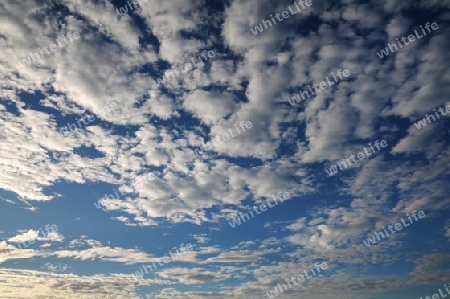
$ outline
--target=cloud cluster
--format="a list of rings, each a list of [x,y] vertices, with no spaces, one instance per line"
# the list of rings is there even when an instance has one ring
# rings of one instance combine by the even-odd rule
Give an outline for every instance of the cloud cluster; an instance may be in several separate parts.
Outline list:
[[[308,209],[304,215],[286,223],[272,222],[273,235],[231,246],[253,249],[249,254],[217,252],[212,235],[193,234],[192,238],[205,247],[203,251],[188,254],[169,268],[161,270],[157,279],[144,280],[138,284],[165,286],[153,294],[161,298],[260,298],[263,291],[298,271],[298,264],[323,260],[336,272],[284,293],[280,298],[316,298],[319,289],[321,298],[331,298],[337,289],[363,293],[359,298],[368,298],[370,293],[448,281],[450,272],[438,266],[449,261],[446,254],[410,251],[405,258],[391,248],[405,249],[406,230],[368,249],[361,242],[368,234],[415,210],[427,210],[427,217],[438,219],[450,206],[449,190],[450,150],[448,142],[448,118],[417,130],[413,124],[435,108],[447,105],[450,93],[449,42],[449,4],[445,1],[372,2],[315,0],[307,9],[254,36],[250,30],[270,13],[284,10],[289,1],[235,0],[209,6],[207,1],[148,0],[130,13],[119,17],[112,2],[98,0],[87,7],[83,1],[31,1],[0,3],[0,129],[0,189],[18,197],[3,204],[21,202],[29,213],[45,209],[43,204],[68,195],[51,190],[61,183],[74,185],[107,184],[121,191],[118,198],[95,196],[101,210],[91,209],[131,229],[147,229],[168,225],[207,225],[219,231],[245,207],[259,204],[279,191],[290,192],[290,202],[325,193],[341,195],[339,202]],[[161,257],[132,246],[111,246],[86,236],[73,239],[58,249],[52,243],[65,241],[64,235],[54,232],[43,239],[31,228],[0,242],[0,250],[10,251],[0,262],[34,258],[110,262],[124,266],[157,261]],[[69,298],[79,296],[137,296],[135,287],[126,274],[86,276],[5,268],[0,271],[0,293],[10,297],[12,286],[21,298],[53,296]],[[421,23],[406,15],[407,11],[421,10],[439,24],[439,29],[380,61],[375,52]],[[359,161],[358,166],[328,181],[323,172],[335,160],[359,151],[364,144],[374,140],[387,139],[389,146],[377,156]],[[337,69],[348,69],[352,76],[291,107],[285,100],[312,82],[318,82]],[[215,50],[215,59],[160,86],[154,82],[171,68],[210,48]],[[193,150],[243,121],[251,121],[252,130],[218,146],[195,160]],[[21,59],[69,32],[80,32],[80,38],[34,64],[24,65]],[[407,283],[403,277],[371,277],[367,275],[368,264],[387,265],[406,260],[414,265]],[[87,114],[95,115],[96,119],[64,138],[58,137],[61,128]],[[181,291],[171,285],[191,285],[221,283],[220,291]],[[33,240],[49,243],[40,248],[18,250],[14,243]],[[441,225],[438,235],[447,241],[450,234],[448,222]],[[121,111],[109,114],[103,107],[114,101]],[[335,265],[345,265],[346,273]]]

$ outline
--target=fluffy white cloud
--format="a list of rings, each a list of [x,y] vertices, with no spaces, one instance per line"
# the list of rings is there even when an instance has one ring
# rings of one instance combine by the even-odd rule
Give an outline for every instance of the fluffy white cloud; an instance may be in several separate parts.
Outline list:
[[[349,197],[289,222],[269,222],[269,231],[286,235],[239,243],[235,249],[258,247],[249,253],[230,252],[211,243],[214,238],[209,235],[191,235],[205,250],[182,255],[175,261],[218,268],[166,268],[159,273],[163,279],[143,280],[142,285],[179,283],[192,285],[253,276],[255,280],[213,292],[181,292],[171,287],[158,291],[159,298],[252,298],[299,271],[297,256],[305,256],[301,264],[325,259],[330,264],[344,262],[353,273],[360,273],[370,263],[386,265],[404,258],[388,249],[393,245],[403,248],[403,234],[395,235],[367,251],[361,240],[412,210],[428,209],[432,218],[449,207],[447,180],[450,152],[442,132],[447,133],[448,116],[418,131],[413,124],[435,108],[448,105],[450,69],[444,53],[448,53],[448,14],[436,13],[439,30],[382,60],[375,53],[388,43],[418,27],[404,13],[405,9],[442,11],[449,6],[445,1],[360,3],[349,0],[338,3],[316,0],[311,7],[256,35],[249,30],[271,14],[285,10],[289,3],[257,0],[234,0],[213,13],[205,1],[185,1],[149,0],[130,14],[119,17],[114,11],[116,7],[107,1],[99,1],[86,6],[80,1],[61,1],[57,14],[49,2],[33,1],[0,3],[0,46],[0,97],[0,189],[14,193],[33,212],[36,201],[51,201],[62,195],[48,191],[62,181],[72,184],[103,183],[113,185],[119,196],[99,195],[94,199],[108,219],[129,229],[159,226],[164,219],[173,224],[186,223],[216,225],[231,219],[251,201],[256,204],[279,192],[291,192],[290,202],[340,185],[339,194]],[[93,260],[133,265],[162,260],[161,256],[134,248],[112,247],[84,236],[71,240],[66,248],[53,249],[53,242],[63,242],[65,237],[56,231],[41,238],[36,230],[29,229],[0,243],[0,249],[9,254],[0,256],[0,263],[27,258]],[[0,292],[6,294],[15,285],[19,297],[46,296],[51,288],[57,296],[70,298],[80,295],[127,295],[135,289],[125,275],[83,277],[72,275],[42,274],[34,271],[3,269]],[[329,277],[322,277],[285,295],[298,299],[314,287],[333,295],[339,289],[367,292],[399,289],[406,283],[399,277],[353,277],[338,271]],[[377,139],[387,139],[389,147],[340,174],[336,184],[323,181],[327,163],[361,151],[362,147]],[[432,254],[409,255],[408,262],[419,265],[411,272],[411,285],[448,280],[449,271],[431,269],[448,260]],[[174,66],[185,63],[204,49],[214,49],[216,57],[162,86],[157,86],[155,79]],[[317,84],[339,69],[349,69],[351,76],[292,107],[287,100],[313,83]],[[210,138],[226,133],[242,121],[252,121],[252,128],[196,158],[191,152]],[[28,66],[20,62],[31,53],[50,45],[59,37],[73,31],[81,32],[79,39]],[[96,122],[78,125],[78,131],[62,139],[58,131],[89,114],[95,115]],[[46,242],[36,249],[20,249],[11,244],[34,240]],[[295,262],[280,260],[265,264],[268,251]],[[98,152],[96,159],[80,153],[80,148],[89,148]],[[116,102],[119,109],[114,113],[105,109],[105,104]],[[41,99],[31,103],[23,99],[32,94]],[[53,262],[46,269],[57,271]],[[450,235],[448,226],[444,226],[446,238]]]

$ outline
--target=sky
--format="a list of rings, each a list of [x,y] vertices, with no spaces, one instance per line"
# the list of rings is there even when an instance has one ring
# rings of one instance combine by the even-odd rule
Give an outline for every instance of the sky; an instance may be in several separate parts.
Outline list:
[[[0,298],[180,298],[407,299],[433,296],[450,284],[450,96],[450,0],[398,1],[316,0],[296,2],[281,0],[144,0],[136,1],[76,0],[0,0]]]

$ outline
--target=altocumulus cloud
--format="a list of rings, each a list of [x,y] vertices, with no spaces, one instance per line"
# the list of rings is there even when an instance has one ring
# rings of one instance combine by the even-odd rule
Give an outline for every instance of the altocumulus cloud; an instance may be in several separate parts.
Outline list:
[[[449,106],[450,84],[448,53],[450,49],[448,1],[336,1],[316,0],[294,4],[288,1],[237,0],[213,2],[197,0],[179,1],[118,1],[42,1],[9,1],[0,8],[0,170],[1,227],[0,238],[0,294],[16,298],[56,297],[61,298],[153,297],[158,298],[263,298],[268,291],[320,260],[330,268],[305,284],[293,286],[279,298],[369,298],[373,296],[406,296],[414,286],[414,294],[423,297],[450,281],[448,245],[449,170],[450,154],[448,131],[449,117],[437,109]],[[327,177],[324,172],[328,164],[356,153],[375,140],[388,140],[388,146],[336,175]],[[362,240],[414,211],[425,211],[427,218],[367,248]],[[177,258],[137,282],[130,274],[145,265],[162,260],[170,249],[181,244],[195,244],[194,250]],[[233,228],[228,224],[252,207],[260,208],[274,191],[288,192],[291,196],[276,206]],[[251,123],[253,128],[223,142],[197,159],[191,153],[243,121]],[[422,37],[380,59],[376,53],[416,31],[421,34],[426,23],[439,25]],[[22,60],[76,31],[81,37],[27,65]],[[44,236],[38,232],[48,223],[57,225],[58,231]],[[61,139],[59,133],[70,124],[77,124],[76,130]],[[160,84],[162,74],[172,75],[182,63],[182,76],[163,77],[166,83]],[[339,70],[349,70],[345,79],[331,77]],[[215,54],[200,64],[196,54],[208,56],[208,50]],[[104,108],[109,102],[117,106],[113,113]],[[17,246],[22,241],[35,242],[27,248]],[[387,265],[400,270],[394,276]],[[420,245],[433,242],[433,250]],[[252,33],[257,25],[262,32]],[[193,57],[196,65],[188,68]]]

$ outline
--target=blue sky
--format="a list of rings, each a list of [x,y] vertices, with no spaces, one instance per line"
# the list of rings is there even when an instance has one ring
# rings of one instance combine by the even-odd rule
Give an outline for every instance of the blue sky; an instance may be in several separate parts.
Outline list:
[[[329,268],[281,293],[275,298],[340,299],[405,299],[431,296],[450,281],[449,221],[450,109],[450,28],[450,1],[339,1],[317,0],[296,11],[294,2],[253,0],[207,1],[142,0],[120,16],[115,10],[129,5],[124,1],[7,1],[0,2],[0,298],[269,298],[270,290],[324,261]],[[420,210],[425,216],[367,246],[363,242]],[[136,273],[155,262],[158,268],[137,278]],[[276,205],[260,209],[280,193],[290,195],[278,199]],[[338,161],[347,164],[332,175],[327,174]],[[271,20],[270,14],[275,19],[268,28],[254,29]],[[367,149],[372,155],[355,159]],[[412,34],[416,41],[403,42]],[[58,229],[44,231],[53,224]],[[311,90],[307,98],[300,95]]]

